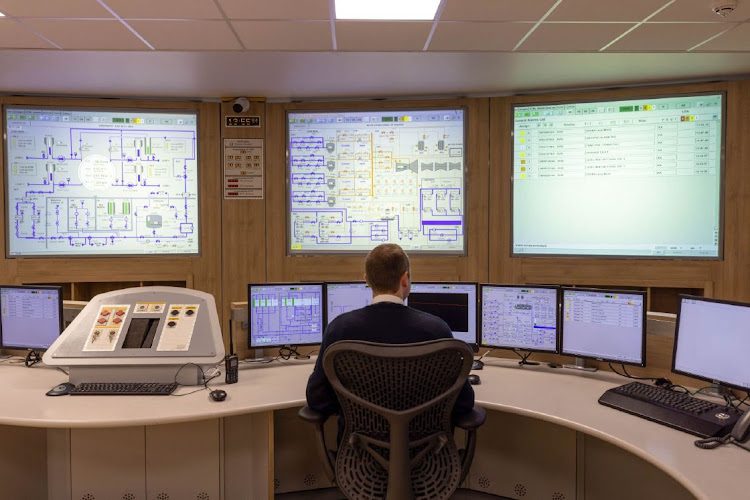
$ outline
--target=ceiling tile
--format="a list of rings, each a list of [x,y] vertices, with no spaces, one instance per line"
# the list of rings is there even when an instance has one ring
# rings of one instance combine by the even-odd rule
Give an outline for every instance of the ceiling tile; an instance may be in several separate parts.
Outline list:
[[[746,52],[750,51],[750,24],[742,24],[720,36],[695,49],[696,52],[701,51],[727,51],[725,52],[742,51]]]
[[[225,21],[207,20],[163,21],[146,21],[129,21],[130,25],[153,46],[158,50],[241,50],[242,48]]]
[[[244,45],[249,50],[256,50],[311,51],[327,51],[332,50],[332,37],[330,31],[330,22],[326,21],[231,21]]]
[[[28,29],[11,19],[4,19],[0,18],[0,48],[38,48],[53,49],[54,47]]]
[[[28,19],[23,22],[64,49],[87,50],[148,50],[147,46],[118,21],[114,20],[75,20],[41,19]]]
[[[635,0],[613,1],[569,0],[564,0],[550,15],[545,21],[577,21],[600,22],[625,22],[630,21],[637,22],[641,21],[666,4],[669,0]]]
[[[660,24],[656,23],[648,23],[640,26],[612,45],[606,51],[636,51],[647,52],[670,51],[681,51],[686,50],[726,29],[728,25],[720,23],[693,23],[689,24],[673,23]]]
[[[112,18],[111,14],[95,0],[75,0],[51,1],[8,0],[0,0],[0,12],[12,17],[43,17],[66,18]]]
[[[537,21],[554,5],[555,0],[524,0],[520,1],[512,0],[447,0],[446,4],[440,19],[442,21]]]
[[[678,0],[648,21],[661,22],[741,22],[750,18],[750,2],[746,1],[740,1],[735,11],[730,15],[724,18],[714,13],[711,8],[711,2],[708,0]]]
[[[344,51],[422,51],[432,26],[433,22],[378,22],[356,21],[338,21],[335,26],[338,49]]]
[[[275,20],[330,20],[328,0],[255,0],[251,1],[245,0],[218,0],[226,15],[231,19],[252,19]]]
[[[223,19],[222,14],[213,1],[207,0],[105,0],[108,6],[122,18],[149,19]]]
[[[519,48],[518,51],[557,52],[595,52],[632,27],[632,23],[543,23],[529,36]]]
[[[433,36],[428,49],[438,51],[511,51],[522,37],[533,27],[535,23],[494,23],[482,23],[440,22]]]

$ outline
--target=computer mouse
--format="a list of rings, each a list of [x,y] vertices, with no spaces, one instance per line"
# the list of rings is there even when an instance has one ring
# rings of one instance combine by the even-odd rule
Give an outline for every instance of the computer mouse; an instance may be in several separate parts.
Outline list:
[[[225,400],[227,396],[227,395],[226,391],[219,389],[217,389],[210,392],[209,395],[212,401],[216,402],[220,402]]]
[[[471,385],[479,385],[481,384],[481,380],[479,376],[480,375],[473,374],[468,375],[468,379]]]
[[[46,394],[48,396],[58,396],[68,394],[75,386],[74,384],[67,382],[58,385],[49,390]]]

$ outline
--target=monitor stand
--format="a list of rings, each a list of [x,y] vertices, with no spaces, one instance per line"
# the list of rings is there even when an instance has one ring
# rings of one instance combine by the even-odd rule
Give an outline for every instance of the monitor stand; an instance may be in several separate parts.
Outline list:
[[[515,349],[514,348],[514,352],[522,359],[517,363],[521,366],[528,365],[539,365],[539,362],[533,362],[527,360],[531,356],[532,352],[526,352],[522,354],[519,350]]]
[[[576,357],[574,363],[575,364],[564,364],[562,368],[566,368],[590,372],[594,372],[598,370],[598,368],[593,366],[589,365],[587,360],[583,358]]]

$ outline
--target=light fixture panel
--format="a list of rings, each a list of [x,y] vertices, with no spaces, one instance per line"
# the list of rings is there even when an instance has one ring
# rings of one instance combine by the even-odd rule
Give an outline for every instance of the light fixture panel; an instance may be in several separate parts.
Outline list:
[[[336,20],[433,20],[441,0],[379,0],[375,1],[357,0],[335,0]]]

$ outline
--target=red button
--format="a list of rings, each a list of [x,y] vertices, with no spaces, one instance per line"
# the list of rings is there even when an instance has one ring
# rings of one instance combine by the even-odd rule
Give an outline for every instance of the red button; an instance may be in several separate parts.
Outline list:
[[[105,318],[99,318],[98,321],[99,324],[103,324],[107,322],[107,319]]]
[[[101,315],[103,316],[107,316],[111,313],[110,312],[109,310],[105,310],[101,312]]]
[[[118,324],[123,320],[120,318],[114,318],[113,321],[113,323]]]
[[[118,316],[121,316],[126,313],[122,310],[117,310],[115,314]]]

